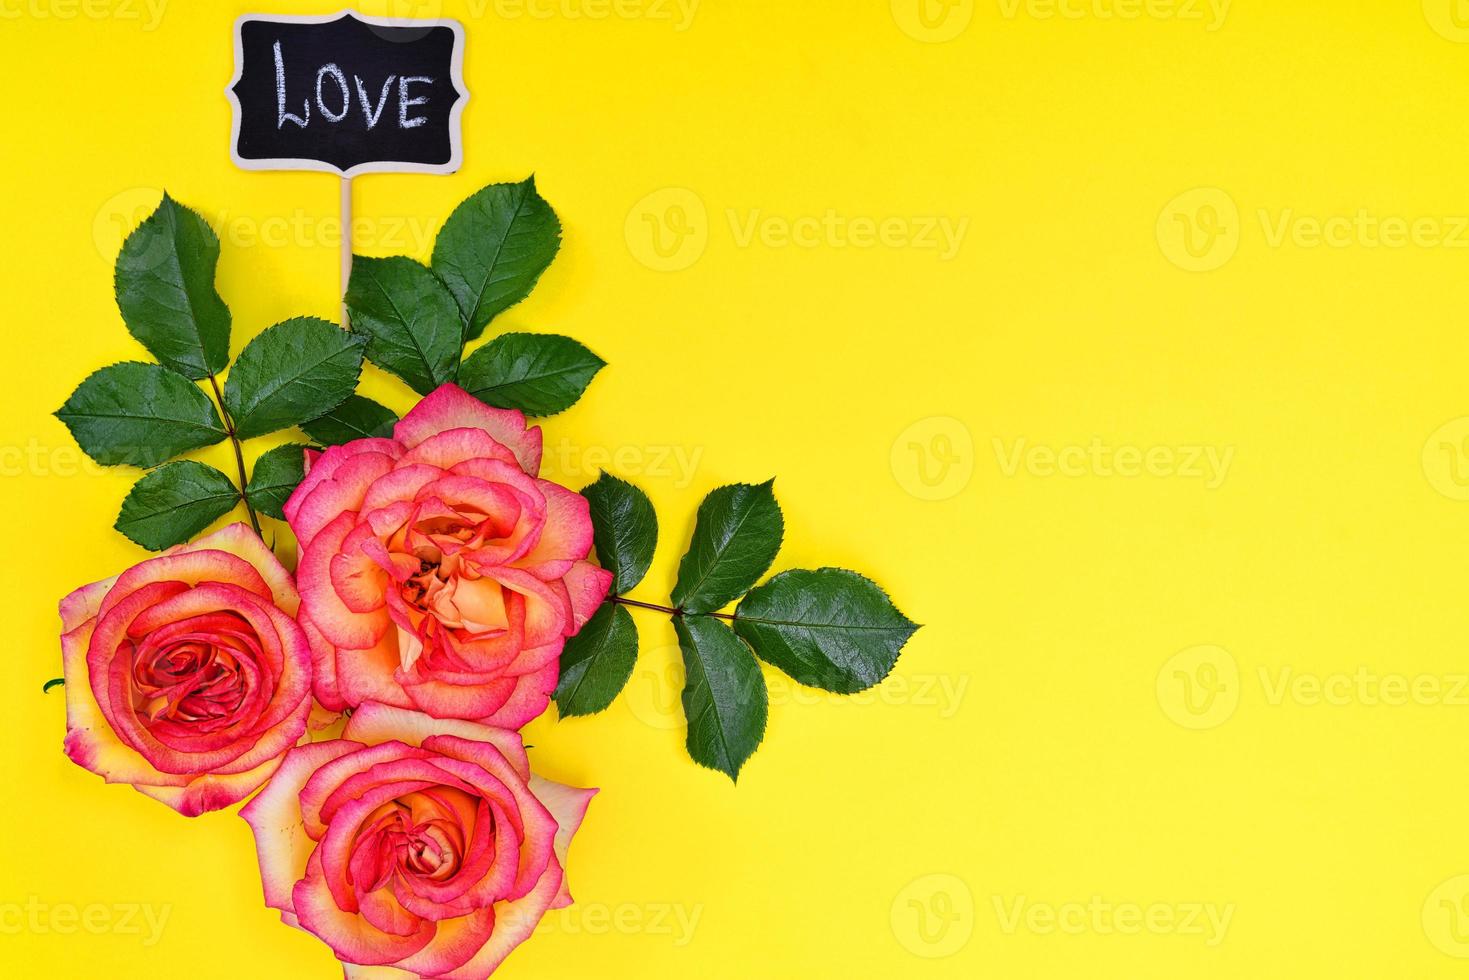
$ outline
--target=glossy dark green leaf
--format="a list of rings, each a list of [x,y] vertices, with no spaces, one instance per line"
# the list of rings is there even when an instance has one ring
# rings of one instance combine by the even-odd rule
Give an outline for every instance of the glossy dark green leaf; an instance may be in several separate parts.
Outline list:
[[[250,341],[232,366],[222,396],[239,438],[251,438],[320,417],[345,401],[356,387],[362,361],[365,340],[319,318],[298,317],[275,324]]]
[[[214,468],[195,461],[184,460],[168,463],[150,472],[135,484],[124,502],[114,527],[139,545],[157,551],[185,541],[233,508],[240,501],[239,491],[225,474]]]
[[[161,363],[195,380],[223,370],[228,361],[231,316],[213,282],[219,253],[219,239],[201,216],[164,194],[158,209],[127,237],[116,261],[114,286],[117,303],[127,328]]]
[[[533,176],[522,182],[489,185],[465,200],[452,213],[437,236],[432,257],[432,268],[453,294],[466,322],[465,341],[476,339],[495,316],[524,299],[559,250],[561,225],[552,208],[537,192]]]
[[[561,717],[589,715],[605,710],[626,684],[632,672],[638,652],[638,636],[632,619],[625,606],[605,602],[574,636],[567,641],[561,655],[561,675],[554,695]]]
[[[657,540],[658,529],[655,511],[647,496],[638,487],[604,472],[597,480],[581,492],[589,503],[594,532],[594,544],[599,563],[615,576],[611,589],[613,594],[624,594],[640,582],[651,564]]]
[[[463,346],[463,324],[454,297],[430,269],[407,257],[375,258],[354,255],[346,301],[352,331],[368,338],[367,359],[400,377],[420,394],[427,394],[445,382],[454,380]]]
[[[803,684],[845,694],[862,691],[882,681],[892,669],[904,644],[918,627],[899,612],[879,585],[854,572],[833,568],[793,570],[780,573],[748,593],[737,608],[734,629],[764,659]]]
[[[774,497],[773,480],[759,485],[737,484],[719,488],[711,492],[700,505],[690,548],[681,561],[672,597],[675,606],[687,612],[700,613],[717,610],[748,590],[770,566],[779,550],[783,536],[783,517]]]
[[[767,719],[768,694],[757,660],[746,644],[721,622],[710,616],[682,616],[673,620],[683,657],[686,677],[681,699],[688,723],[686,746],[691,758],[700,765],[721,771],[735,781],[742,766],[763,739]]]
[[[245,493],[250,504],[256,510],[278,519],[284,519],[283,508],[285,502],[304,477],[304,454],[307,447],[300,444],[287,444],[270,450],[259,457],[255,463]]]
[[[354,394],[330,412],[316,419],[301,423],[300,428],[318,444],[324,446],[340,445],[361,438],[389,438],[399,417],[392,410],[366,397]]]
[[[213,402],[197,385],[185,377],[156,363],[126,362],[99,369],[83,381],[55,415],[65,423],[82,449],[94,460],[105,465],[129,464],[148,468],[191,450],[218,443],[227,435]]]
[[[496,337],[467,357],[460,368],[458,384],[482,401],[495,407],[517,409],[531,416],[549,416],[565,410],[577,401],[605,362],[577,341],[563,336],[546,334],[506,333]]]

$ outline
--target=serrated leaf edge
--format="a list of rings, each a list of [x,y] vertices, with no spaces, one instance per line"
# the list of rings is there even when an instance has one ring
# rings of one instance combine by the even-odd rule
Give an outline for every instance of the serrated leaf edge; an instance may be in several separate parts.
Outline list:
[[[760,484],[739,483],[722,485],[711,490],[700,504],[700,510],[711,496],[720,490],[728,489],[732,487],[747,487],[756,489],[764,487],[772,487],[771,498],[781,522],[775,550],[769,563],[757,573],[756,580],[767,572],[783,545],[785,528],[784,514],[773,494],[774,477]],[[716,556],[716,561],[711,563],[704,571],[698,582],[689,589],[685,595],[695,593],[707,578],[711,569],[718,564]],[[697,535],[698,527],[698,517],[696,512],[695,526],[690,541],[690,550],[686,552],[680,562],[679,573],[682,572],[683,562],[688,558],[692,548],[693,535]],[[699,615],[715,611],[729,602],[710,610],[689,610],[690,614]],[[742,526],[746,517],[742,517],[735,529],[735,534]],[[674,591],[679,591],[678,581],[676,577]],[[675,605],[679,606],[682,612],[682,604],[675,600]],[[734,532],[729,536],[733,540]]]

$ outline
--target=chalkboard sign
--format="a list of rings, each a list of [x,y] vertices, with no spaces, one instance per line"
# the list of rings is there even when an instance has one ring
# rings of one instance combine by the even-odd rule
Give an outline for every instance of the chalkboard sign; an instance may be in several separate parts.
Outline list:
[[[233,106],[232,158],[242,169],[324,170],[350,176],[367,172],[454,173],[462,162],[460,119],[467,96],[462,77],[464,34],[461,24],[448,20],[420,21],[374,18],[348,11],[322,17],[243,14],[234,24],[235,76],[226,92]]]

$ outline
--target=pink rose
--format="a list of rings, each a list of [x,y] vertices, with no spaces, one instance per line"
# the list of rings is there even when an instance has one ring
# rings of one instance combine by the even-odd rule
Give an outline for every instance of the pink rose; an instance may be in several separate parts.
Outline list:
[[[498,727],[518,728],[544,711],[558,679],[560,650],[603,600],[612,575],[586,561],[594,537],[586,499],[555,483],[538,478],[542,434],[517,411],[490,408],[453,384],[445,384],[425,398],[396,425],[393,439],[361,439],[312,455],[307,474],[283,508],[302,550],[297,575],[303,606],[301,621],[314,646],[316,698],[334,711],[371,701],[424,711],[436,717],[476,719]]]
[[[572,788],[532,776],[519,734],[466,721],[435,719],[421,713],[366,702],[352,714],[342,738],[293,748],[269,785],[240,812],[255,833],[266,904],[281,911],[283,920],[323,939],[346,965],[348,977],[371,974],[360,967],[387,967],[435,978],[485,978],[532,932],[546,911],[572,903],[564,873],[567,849],[596,790]]]
[[[66,753],[73,761],[112,782],[123,782],[189,816],[229,806],[253,792],[275,770],[285,752],[303,736],[311,706],[311,656],[307,639],[293,618],[299,600],[288,573],[261,540],[242,524],[234,524],[188,545],[180,545],[115,577],[80,588],[60,602],[67,714]]]

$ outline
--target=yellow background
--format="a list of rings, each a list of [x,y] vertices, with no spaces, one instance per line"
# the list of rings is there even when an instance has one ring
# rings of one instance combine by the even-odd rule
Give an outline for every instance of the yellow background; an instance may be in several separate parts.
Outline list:
[[[1466,736],[1469,345],[1463,287],[1469,255],[1469,14],[1444,3],[1235,0],[1221,21],[1203,0],[1044,0],[931,1],[923,20],[910,0],[703,0],[691,13],[663,0],[466,1],[362,5],[366,11],[457,16],[468,30],[465,169],[455,176],[377,175],[356,182],[360,251],[427,256],[438,222],[478,186],[534,173],[565,225],[564,248],[537,290],[496,327],[571,333],[611,362],[577,407],[546,422],[548,475],[580,488],[604,461],[653,495],[665,531],[641,597],[665,598],[698,501],[714,485],[775,475],[790,532],[777,568],[832,563],[872,573],[923,628],[877,695],[848,701],[794,688],[773,672],[770,730],[736,787],[685,758],[676,709],[681,672],[668,621],[639,611],[644,650],[629,690],[603,717],[531,725],[534,764],[551,778],[603,788],[571,853],[574,905],[509,960],[504,977],[1442,977],[1462,975],[1469,944]],[[234,313],[233,351],[273,321],[337,311],[336,182],[327,174],[243,173],[228,160],[231,20],[241,11],[331,12],[336,4],[167,2],[159,17],[141,0],[0,0],[4,102],[0,530],[8,643],[0,695],[7,744],[0,762],[0,965],[16,976],[334,976],[329,951],[262,906],[248,827],[228,811],[191,820],[71,765],[61,753],[63,693],[39,688],[59,671],[56,600],[144,556],[109,527],[134,474],[86,465],[52,412],[94,367],[143,354],[123,329],[112,298],[111,263],[124,232],[168,189],[221,229],[220,290]],[[404,411],[409,389],[371,368],[363,390]],[[1093,446],[1154,457],[1131,477],[1090,455]],[[119,905],[168,913],[159,936],[120,920]],[[1194,446],[1230,460],[1212,479],[1186,461]],[[111,918],[91,932],[71,919],[91,905]],[[964,227],[955,252],[923,233]],[[1192,905],[1230,916],[1221,936]],[[888,218],[882,240],[852,240]]]

